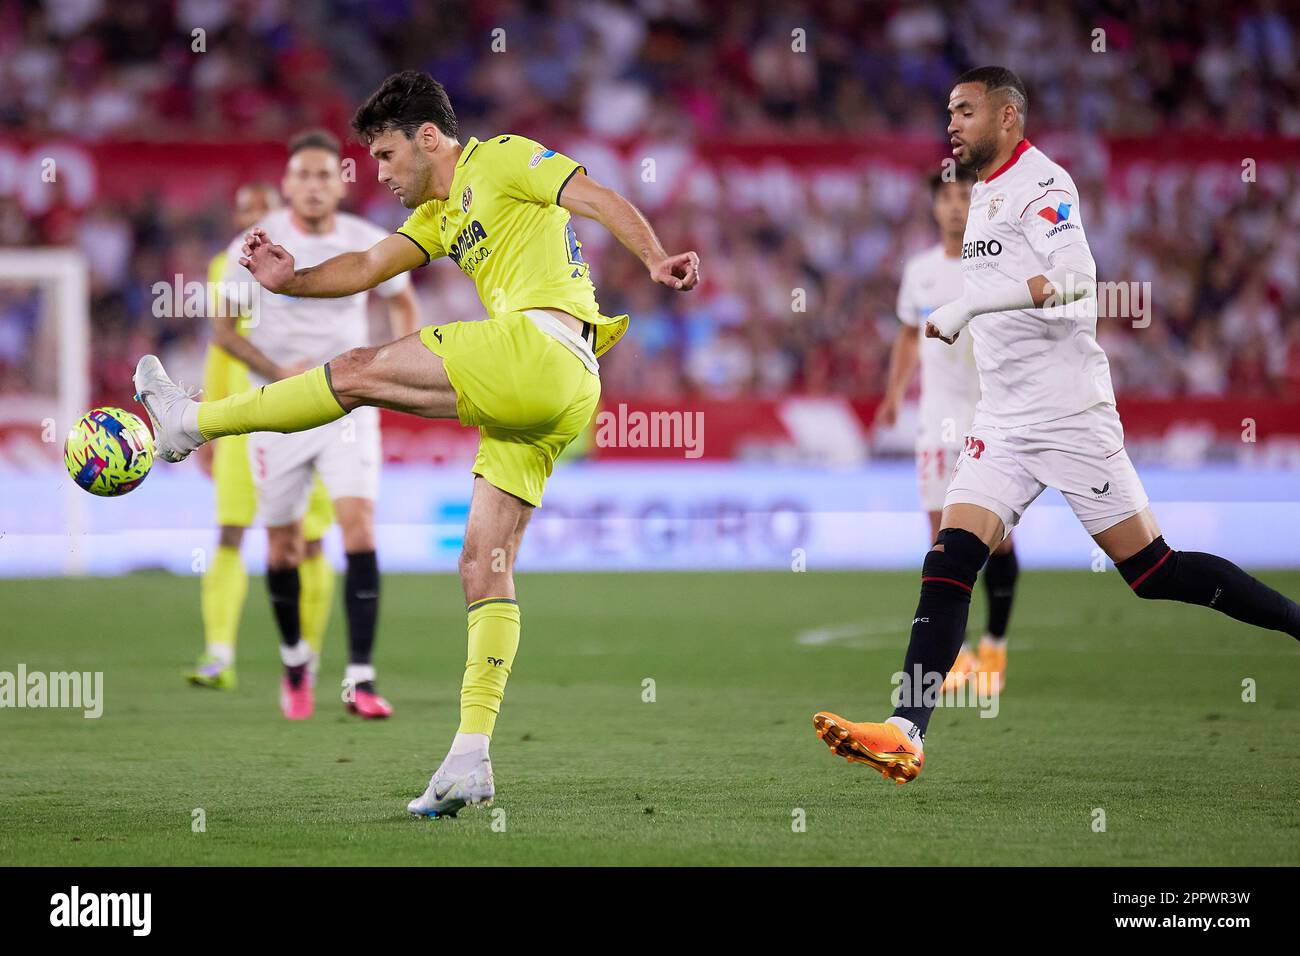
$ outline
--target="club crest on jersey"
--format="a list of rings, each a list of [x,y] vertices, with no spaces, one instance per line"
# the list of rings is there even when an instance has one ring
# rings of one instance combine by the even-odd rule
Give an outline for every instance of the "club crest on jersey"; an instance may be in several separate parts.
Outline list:
[[[989,203],[988,208],[988,220],[994,219],[1004,204],[1006,198],[1003,194],[992,198]]]
[[[471,187],[467,185],[462,192],[461,203],[462,211],[467,214],[469,210],[473,199]]]
[[[528,163],[529,168],[535,168],[545,159],[557,154],[554,150],[539,146],[535,150]]]

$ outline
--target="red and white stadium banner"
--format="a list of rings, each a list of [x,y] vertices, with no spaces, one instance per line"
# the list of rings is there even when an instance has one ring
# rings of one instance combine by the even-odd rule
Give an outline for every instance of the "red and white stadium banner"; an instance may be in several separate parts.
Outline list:
[[[887,137],[791,142],[610,140],[533,131],[550,145],[584,162],[593,176],[635,197],[649,208],[683,200],[703,207],[759,205],[793,199],[807,186],[823,196],[849,193],[867,175],[914,175],[937,166],[948,153],[941,138]],[[138,201],[142,195],[152,194],[172,209],[196,209],[227,202],[239,185],[254,180],[279,181],[285,160],[285,145],[277,142],[89,142],[0,138],[0,196],[15,196],[28,214],[41,215],[57,202],[79,210],[107,200]],[[1242,190],[1243,157],[1249,157],[1258,183],[1283,182],[1300,164],[1300,139],[1280,137],[1221,139],[1189,135],[1152,138],[1101,138],[1075,134],[1046,135],[1036,142],[1070,169],[1077,181],[1104,181],[1106,190],[1122,196],[1143,188],[1164,169],[1195,172],[1197,189]],[[376,165],[359,143],[344,145],[345,176],[355,184],[351,202],[357,206],[382,197],[396,220],[404,214],[376,181]],[[51,160],[59,187],[51,190]]]

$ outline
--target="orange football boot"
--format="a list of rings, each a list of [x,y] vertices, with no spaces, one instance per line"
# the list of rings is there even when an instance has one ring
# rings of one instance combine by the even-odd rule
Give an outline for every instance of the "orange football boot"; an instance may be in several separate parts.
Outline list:
[[[901,785],[915,779],[920,773],[924,760],[923,752],[920,746],[908,739],[905,733],[892,723],[854,723],[832,713],[823,711],[814,715],[813,722],[817,735],[838,755],[850,761],[868,764],[887,778]]]
[[[941,693],[948,693],[962,686],[979,668],[979,656],[964,644],[962,649],[947,675],[940,689]]]
[[[978,690],[998,695],[1006,685],[1007,648],[1005,643],[997,644],[988,638],[982,638],[978,648],[978,666],[975,672]]]

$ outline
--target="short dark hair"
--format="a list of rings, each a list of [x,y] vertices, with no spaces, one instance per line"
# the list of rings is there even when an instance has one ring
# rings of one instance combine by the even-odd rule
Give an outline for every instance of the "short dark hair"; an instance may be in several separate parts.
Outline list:
[[[1007,68],[999,66],[982,66],[967,71],[958,77],[954,85],[969,83],[978,83],[984,85],[987,93],[1002,92],[1012,104],[1016,106],[1023,120],[1027,112],[1028,100],[1024,85],[1016,73]]]
[[[931,197],[936,196],[945,183],[962,182],[973,185],[977,180],[976,174],[969,168],[962,166],[954,166],[951,171],[943,170],[933,173],[928,179]]]
[[[292,137],[288,145],[290,157],[305,149],[323,149],[337,156],[341,156],[341,144],[337,137],[323,129],[311,129],[299,133]]]
[[[408,139],[412,139],[419,128],[426,122],[431,122],[446,136],[456,138],[459,134],[458,124],[447,93],[443,85],[426,72],[407,70],[389,76],[356,112],[352,121],[352,126],[359,139],[367,145],[378,135],[393,130],[401,131]]]

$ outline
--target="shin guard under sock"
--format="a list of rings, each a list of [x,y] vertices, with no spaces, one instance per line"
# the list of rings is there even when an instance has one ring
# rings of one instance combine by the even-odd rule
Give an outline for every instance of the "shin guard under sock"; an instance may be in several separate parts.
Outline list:
[[[1018,563],[1014,549],[1003,554],[991,553],[983,570],[983,581],[988,607],[986,632],[996,638],[1003,638],[1007,631],[1018,573]]]
[[[355,665],[369,664],[372,657],[378,614],[380,583],[376,551],[347,553],[346,560],[344,604],[348,621],[349,661]]]
[[[924,561],[920,598],[914,618],[894,715],[912,721],[924,735],[944,678],[960,650],[964,637],[972,590],[980,569],[988,557],[989,550],[973,533],[960,529],[942,529]]]
[[[1230,617],[1256,626],[1281,631],[1300,640],[1300,605],[1266,585],[1226,559],[1206,553],[1177,551],[1168,547],[1162,536],[1158,537],[1140,552],[1115,565],[1137,596],[1149,599],[1163,599],[1210,607]]]

